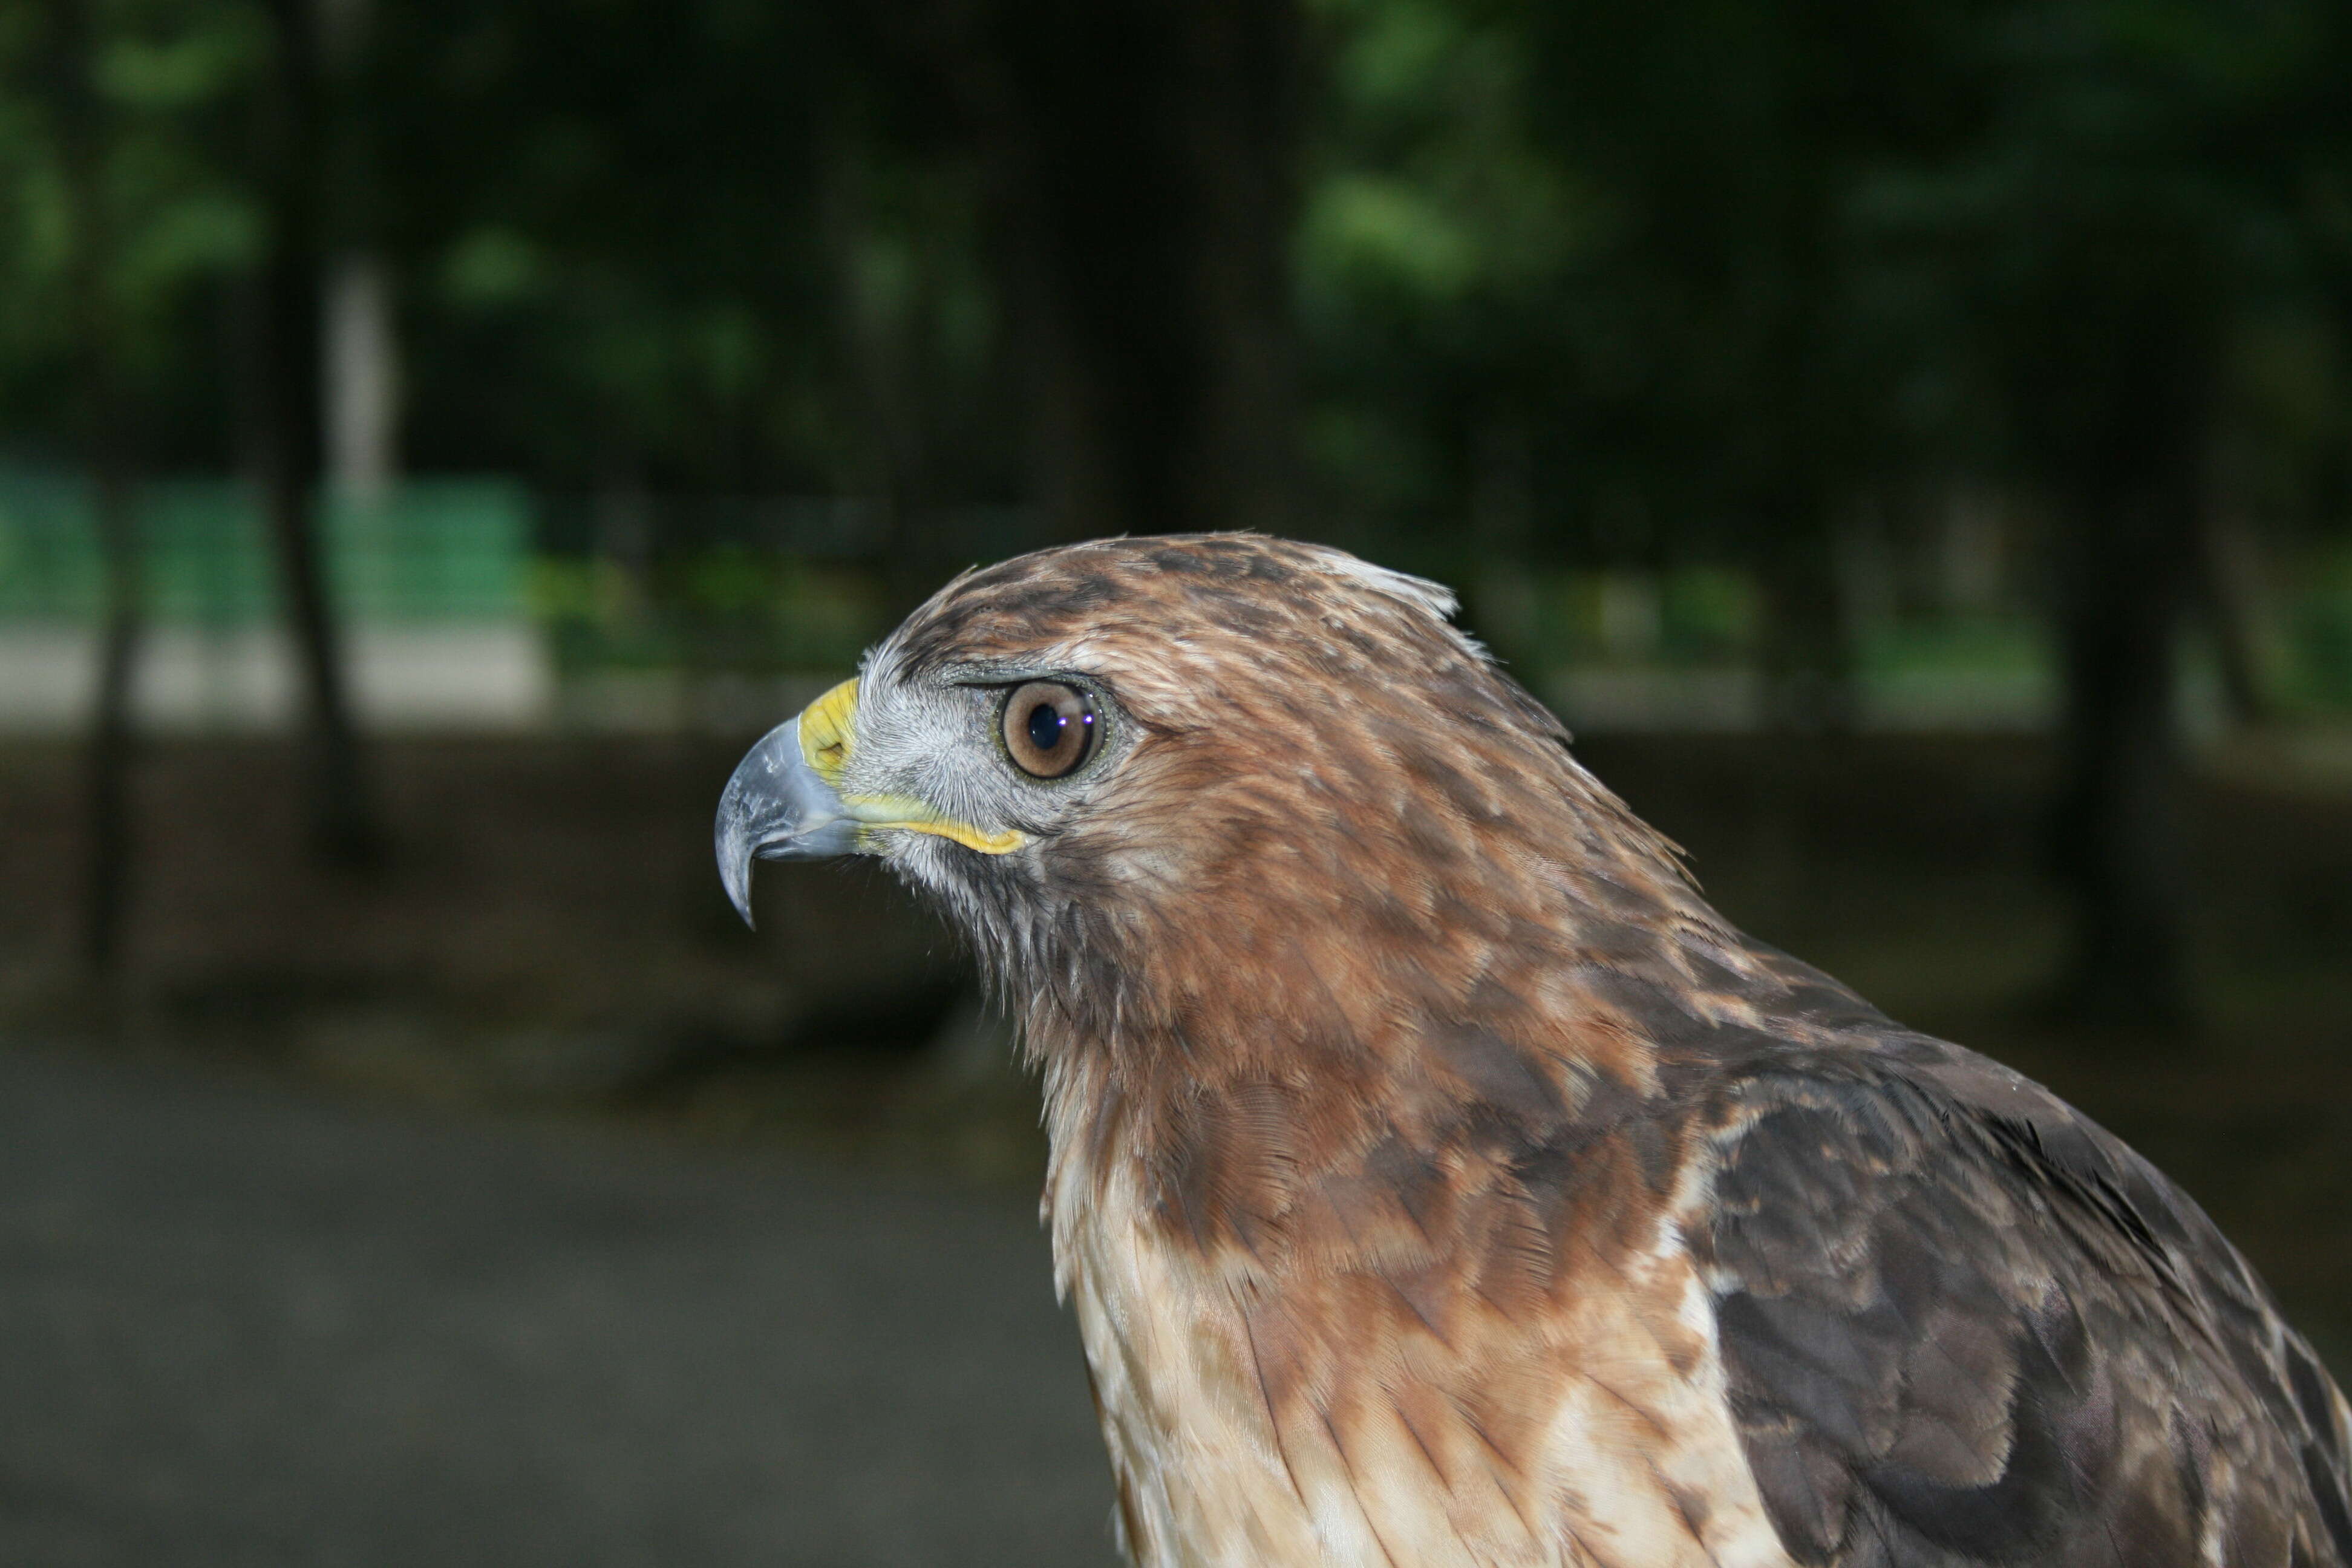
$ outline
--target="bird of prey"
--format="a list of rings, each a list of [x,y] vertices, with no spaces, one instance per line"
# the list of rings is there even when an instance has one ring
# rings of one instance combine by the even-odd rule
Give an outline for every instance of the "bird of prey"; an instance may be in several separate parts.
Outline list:
[[[1114,1473],[1122,1549],[1143,1568],[2108,1565],[2352,1568],[2346,1401],[2252,1271],[2194,1203],[2116,1139],[2019,1073],[1895,1024],[1833,980],[1737,931],[1701,900],[1670,847],[1572,760],[1562,726],[1456,628],[1445,590],[1329,549],[1249,534],[1114,540],[1045,551],[958,577],[869,654],[859,674],[759,742],[725,789],[716,830],[724,884],[745,915],[752,860],[856,852],[878,857],[961,927],[1042,1068],[1051,1158],[1043,1200],[1060,1292],[1075,1310]]]

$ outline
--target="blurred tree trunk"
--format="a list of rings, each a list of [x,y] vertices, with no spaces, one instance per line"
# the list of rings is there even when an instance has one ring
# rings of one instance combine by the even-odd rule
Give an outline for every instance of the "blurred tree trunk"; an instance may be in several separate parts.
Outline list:
[[[131,702],[141,623],[141,565],[116,355],[120,338],[109,286],[115,245],[103,192],[107,133],[93,87],[98,46],[91,0],[69,0],[56,10],[52,75],[73,249],[69,286],[84,458],[93,482],[94,517],[103,567],[104,608],[85,776],[86,848],[82,940],[85,961],[102,977],[119,971],[130,902],[132,840],[130,781],[135,757]]]
[[[1771,316],[1759,391],[1769,400],[1756,421],[1768,438],[1756,501],[1761,525],[1759,579],[1762,593],[1762,716],[1769,730],[1810,736],[1850,732],[1856,711],[1854,660],[1833,515],[1842,454],[1836,415],[1836,378],[1822,361],[1832,324],[1823,318],[1833,289],[1829,267],[1830,195],[1811,155],[1792,159],[1786,194],[1775,217],[1780,300]],[[1807,109],[1795,110],[1798,146],[1824,139]]]
[[[2075,898],[2074,952],[2062,999],[2068,1011],[2096,1022],[2171,1026],[2188,1017],[2183,958],[2181,837],[2174,650],[2187,551],[2193,547],[2192,517],[2181,498],[2142,492],[2076,497],[2060,553],[2060,635],[2064,695],[2061,792],[2055,819],[2056,865]]]
[[[1293,377],[1286,256],[1297,197],[1294,168],[1302,46],[1300,15],[1292,0],[1050,0],[942,1],[898,38],[916,45],[984,153],[1009,313],[1026,362],[1035,489],[1053,537],[1283,525],[1291,507]]]
[[[84,952],[90,968],[104,976],[119,971],[131,896],[131,877],[134,836],[130,785],[136,755],[131,703],[142,628],[142,559],[132,494],[110,389],[95,391],[91,403],[101,411],[92,446],[96,518],[103,557],[106,606],[86,775],[85,807],[89,846],[84,903]]]
[[[330,491],[349,503],[368,507],[379,506],[392,494],[398,473],[397,440],[400,364],[390,274],[380,254],[352,248],[336,257],[325,276],[324,390]]]
[[[2186,1025],[2184,855],[2175,649],[2198,559],[2214,369],[2207,320],[2193,291],[2163,290],[2142,299],[2104,279],[2071,297],[2105,302],[2099,317],[2070,331],[2053,326],[2049,348],[2074,363],[2054,363],[2033,391],[2046,472],[2063,512],[2056,552],[2057,621],[2063,686],[2061,791],[2053,822],[2055,868],[2075,901],[2073,952],[2060,1001],[2067,1012],[2092,1022],[2168,1028]]]
[[[349,867],[370,866],[383,852],[377,817],[350,710],[344,649],[325,583],[317,510],[320,457],[321,278],[320,157],[324,127],[317,0],[269,0],[276,53],[263,110],[261,156],[268,227],[256,316],[254,439],[264,508],[305,689],[310,817],[315,844],[330,861]]]
[[[1764,537],[1769,545],[1759,564],[1764,611],[1762,658],[1764,722],[1774,732],[1811,736],[1846,734],[1853,728],[1856,708],[1853,653],[1835,535],[1825,485],[1790,484],[1764,499]]]
[[[390,494],[397,479],[401,365],[391,268],[376,247],[372,195],[383,186],[364,92],[360,89],[375,8],[374,0],[314,0],[320,46],[337,110],[330,115],[327,139],[337,222],[331,226],[340,238],[323,272],[322,394],[326,478],[332,494],[364,508],[380,505]]]
[[[2271,676],[2281,665],[2274,611],[2268,599],[2260,540],[2253,522],[2235,509],[2218,504],[2209,507],[2202,521],[2196,597],[2210,626],[2229,718],[2239,724],[2264,724],[2278,717]]]
[[[919,363],[903,322],[890,322],[870,295],[861,252],[872,227],[866,186],[845,94],[836,94],[824,122],[817,156],[818,217],[832,271],[837,345],[875,440],[866,480],[877,491],[887,514],[880,560],[885,622],[893,623],[916,608],[949,576],[970,562],[954,560],[951,543],[940,540],[929,514],[934,501],[928,403]]]

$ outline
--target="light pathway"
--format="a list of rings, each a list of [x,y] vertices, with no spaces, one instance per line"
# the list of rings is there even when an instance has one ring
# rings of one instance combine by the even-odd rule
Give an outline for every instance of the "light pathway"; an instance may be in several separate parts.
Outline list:
[[[607,1133],[456,1121],[320,1102],[285,1088],[190,1068],[0,1048],[0,1563],[213,1565],[764,1565],[1107,1568],[1109,1496],[1073,1328],[1054,1306],[1030,1204],[868,1184],[772,1160],[706,1155]]]

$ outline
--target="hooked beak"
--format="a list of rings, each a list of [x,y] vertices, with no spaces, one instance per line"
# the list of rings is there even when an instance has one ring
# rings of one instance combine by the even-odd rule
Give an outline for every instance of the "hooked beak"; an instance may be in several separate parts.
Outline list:
[[[715,846],[720,879],[730,900],[747,925],[753,923],[750,897],[753,860],[832,858],[853,851],[860,826],[834,788],[809,763],[801,742],[803,714],[771,730],[744,757],[723,790],[715,822]]]
[[[730,900],[748,926],[753,923],[750,897],[753,861],[830,858],[858,851],[872,830],[897,828],[947,837],[982,854],[1004,855],[1026,841],[1016,830],[992,831],[954,820],[925,802],[892,795],[842,795],[837,787],[851,754],[857,687],[853,679],[837,686],[756,743],[730,777],[717,811],[714,836],[719,875]]]

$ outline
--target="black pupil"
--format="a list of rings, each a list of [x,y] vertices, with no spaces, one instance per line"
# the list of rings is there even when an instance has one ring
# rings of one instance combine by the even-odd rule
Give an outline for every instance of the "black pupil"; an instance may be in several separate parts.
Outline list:
[[[1066,721],[1058,710],[1050,703],[1041,703],[1032,709],[1026,721],[1027,735],[1032,744],[1041,752],[1050,752],[1059,744]]]

